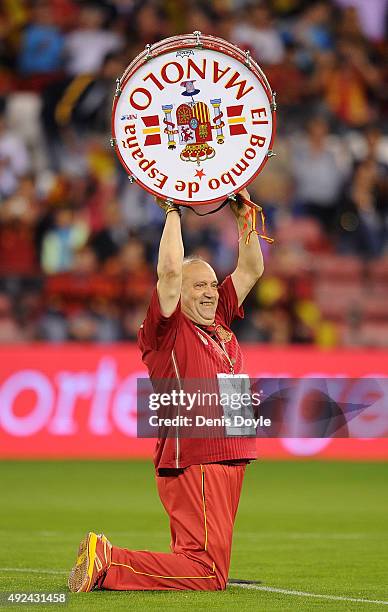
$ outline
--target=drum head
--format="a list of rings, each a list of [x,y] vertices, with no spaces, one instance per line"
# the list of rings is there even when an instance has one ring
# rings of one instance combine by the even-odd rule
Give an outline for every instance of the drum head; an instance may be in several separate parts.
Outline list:
[[[272,150],[275,127],[275,113],[270,86],[258,65],[235,46],[216,37],[188,35],[166,39],[139,55],[129,66],[120,81],[114,100],[112,118],[113,143],[120,160],[129,175],[145,189],[156,196],[182,204],[199,205],[218,202],[248,185],[263,168]]]

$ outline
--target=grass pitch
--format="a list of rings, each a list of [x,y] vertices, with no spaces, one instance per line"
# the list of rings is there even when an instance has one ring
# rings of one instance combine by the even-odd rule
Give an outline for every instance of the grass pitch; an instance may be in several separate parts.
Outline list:
[[[84,611],[194,609],[220,610],[309,611],[320,610],[334,612],[365,610],[388,610],[387,605],[350,599],[388,601],[388,464],[380,463],[258,462],[248,467],[236,525],[230,577],[260,581],[259,587],[279,588],[285,592],[250,589],[231,586],[224,592],[212,593],[174,592],[94,592],[86,594],[71,594],[69,606],[12,606],[6,609],[51,610],[75,609]],[[0,508],[0,591],[66,592],[67,573],[73,564],[79,541],[87,530],[103,531],[114,544],[135,549],[169,550],[168,520],[157,497],[151,462],[67,462],[0,462],[1,503]],[[329,597],[308,597],[306,593]]]

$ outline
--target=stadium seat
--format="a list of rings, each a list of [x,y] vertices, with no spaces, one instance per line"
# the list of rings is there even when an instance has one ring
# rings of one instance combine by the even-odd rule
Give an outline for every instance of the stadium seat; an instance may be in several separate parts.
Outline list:
[[[385,257],[378,260],[369,262],[367,267],[367,271],[369,276],[371,280],[386,283],[388,284],[388,257]]]
[[[312,264],[314,272],[320,279],[327,279],[331,281],[338,280],[344,280],[348,282],[349,280],[361,280],[364,270],[364,262],[357,257],[351,256],[342,256],[327,254],[313,260]]]
[[[367,322],[361,325],[361,330],[362,345],[369,347],[388,348],[388,322]]]

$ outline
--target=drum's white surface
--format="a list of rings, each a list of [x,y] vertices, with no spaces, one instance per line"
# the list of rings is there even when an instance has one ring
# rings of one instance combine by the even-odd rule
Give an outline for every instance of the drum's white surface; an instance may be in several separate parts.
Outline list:
[[[179,202],[194,204],[218,201],[239,190],[253,179],[266,159],[271,143],[273,124],[269,98],[265,89],[258,77],[243,63],[221,52],[205,48],[199,49],[171,50],[142,64],[123,86],[114,111],[113,123],[116,148],[127,171],[145,188],[156,195]],[[181,104],[193,102],[191,97],[182,95],[185,89],[201,90],[193,98],[194,102],[204,102],[208,107],[211,127],[215,124],[214,117],[222,111],[223,130],[207,127],[207,133],[211,135],[211,140],[207,140],[209,157],[186,161],[180,159],[188,144],[195,144],[199,128],[186,131],[192,137],[185,144],[181,144],[179,134],[170,134],[170,140],[175,140],[176,148],[168,148],[169,139],[163,119],[170,119],[174,125],[171,130],[181,130],[188,126],[178,126],[176,110]],[[228,117],[227,108],[241,106],[241,112]],[[246,134],[232,134],[236,126],[244,126]],[[221,98],[220,111],[209,101]],[[204,73],[205,79],[193,69],[192,62]],[[196,81],[187,87],[180,83],[191,80]],[[171,113],[162,107],[167,105],[172,105]],[[206,155],[206,145],[202,143],[202,155]],[[245,85],[241,87],[232,83],[245,81]],[[223,143],[216,141],[222,131]],[[206,124],[206,113],[201,115]],[[153,124],[147,127],[146,122]],[[156,143],[147,144],[150,140]]]

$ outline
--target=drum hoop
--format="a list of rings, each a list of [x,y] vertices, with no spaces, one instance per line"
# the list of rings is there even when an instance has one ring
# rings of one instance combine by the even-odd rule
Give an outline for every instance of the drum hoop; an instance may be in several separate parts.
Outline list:
[[[157,192],[152,190],[133,174],[126,164],[117,145],[115,127],[116,109],[121,91],[136,71],[146,63],[147,59],[151,60],[176,49],[208,49],[221,52],[245,64],[248,69],[252,71],[259,80],[270,103],[272,124],[271,125],[271,139],[269,144],[268,151],[272,150],[276,132],[276,105],[274,105],[274,95],[265,74],[255,60],[249,56],[249,60],[244,52],[238,47],[221,38],[209,35],[201,35],[199,46],[197,36],[193,34],[186,34],[167,38],[147,47],[128,65],[121,78],[117,80],[118,88],[113,100],[111,124],[112,141],[116,153],[122,165],[136,183],[153,196],[161,197]],[[168,198],[174,202],[183,206],[193,205],[197,206],[213,204],[223,200],[219,197],[204,201],[190,202],[176,198]],[[269,156],[266,154],[259,167],[249,180],[239,187],[239,191],[251,184],[268,162]]]
[[[248,63],[246,53],[235,45],[218,37],[207,35],[201,36],[201,47],[198,46],[196,37],[192,34],[187,35],[177,36],[170,37],[151,45],[139,54],[127,67],[120,79],[120,88],[123,89],[129,79],[139,68],[152,59],[176,49],[201,49],[203,48],[221,52],[240,61],[258,77],[266,92],[271,103],[273,93],[269,83],[264,73],[256,61],[251,56]]]

